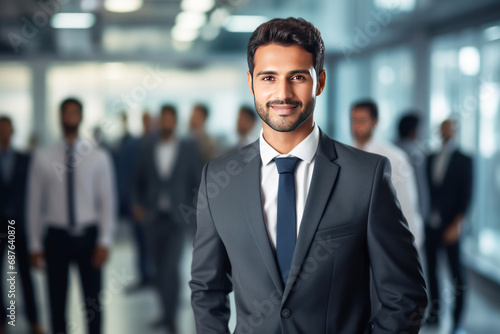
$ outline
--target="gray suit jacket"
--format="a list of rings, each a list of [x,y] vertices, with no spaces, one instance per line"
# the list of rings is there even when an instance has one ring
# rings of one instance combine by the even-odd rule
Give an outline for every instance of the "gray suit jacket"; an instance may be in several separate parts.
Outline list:
[[[197,229],[194,245],[191,287],[197,334],[217,334],[228,333],[229,305],[227,295],[234,288],[237,313],[236,333],[277,334],[309,334],[332,333],[340,334],[373,333],[418,333],[427,303],[425,285],[417,252],[413,244],[413,237],[402,214],[390,180],[390,164],[386,158],[361,151],[337,142],[321,134],[314,170],[289,277],[285,285],[281,281],[275,255],[269,241],[262,212],[260,184],[260,158],[258,141],[227,156],[209,162],[204,168],[198,200]],[[370,270],[372,275],[382,307],[372,319],[370,305]]]
[[[176,160],[172,171],[168,188],[170,194],[172,219],[179,224],[186,224],[194,227],[195,221],[194,209],[196,202],[196,197],[201,175],[202,166],[200,153],[197,145],[195,141],[187,139],[179,140]],[[143,206],[146,210],[147,214],[145,219],[147,223],[152,223],[157,219],[158,211],[158,201],[161,188],[166,186],[162,181],[158,170],[155,156],[155,152],[158,142],[158,138],[152,138],[141,147],[137,158],[132,200],[134,204]]]

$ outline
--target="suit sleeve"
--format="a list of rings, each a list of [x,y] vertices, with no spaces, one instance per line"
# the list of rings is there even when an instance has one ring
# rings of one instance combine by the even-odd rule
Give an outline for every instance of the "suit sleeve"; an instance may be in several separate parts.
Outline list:
[[[146,173],[145,162],[146,164],[145,144],[141,142],[138,145],[136,155],[136,160],[134,164],[132,172],[131,199],[131,205],[139,205],[145,207],[146,203],[145,195],[146,191],[145,188],[147,184],[146,179]]]
[[[473,181],[472,183],[473,176],[473,172],[472,159],[466,156],[465,156],[463,160],[462,167],[462,174],[459,183],[462,187],[460,194],[460,201],[458,210],[460,214],[465,214],[469,206],[471,200]]]
[[[413,237],[399,206],[391,180],[390,164],[386,158],[381,158],[377,166],[371,196],[367,231],[368,249],[373,277],[377,293],[382,306],[373,319],[373,334],[418,333],[427,305],[427,299],[424,280],[418,254],[413,244]]]
[[[97,193],[96,195],[101,204],[100,208],[99,235],[98,244],[107,248],[111,247],[113,241],[114,231],[116,223],[116,199],[115,178],[111,158],[105,151],[103,154],[100,162],[101,168],[97,181],[96,188]]]
[[[418,200],[418,193],[414,168],[410,164],[406,156],[401,155],[397,161],[397,165],[392,167],[392,175],[391,179],[397,194],[397,197],[401,206],[401,209],[407,221],[409,228],[415,239],[415,243],[419,249],[423,244],[424,236],[423,237],[424,231],[422,218],[419,211]]]
[[[229,302],[228,295],[232,289],[232,285],[230,276],[231,268],[229,259],[224,245],[218,233],[211,215],[206,189],[206,174],[208,167],[208,163],[203,170],[201,183],[198,196],[197,215],[197,229],[194,242],[194,246],[192,268],[192,277],[189,284],[192,292],[191,301],[194,313],[196,329],[198,334],[220,334],[229,333],[228,323],[230,315]]]
[[[47,190],[44,181],[44,176],[42,172],[43,168],[40,160],[39,153],[34,153],[30,163],[28,179],[27,204],[27,223],[29,235],[29,239],[30,251],[33,253],[42,252],[42,234],[43,226],[42,213],[43,193]]]

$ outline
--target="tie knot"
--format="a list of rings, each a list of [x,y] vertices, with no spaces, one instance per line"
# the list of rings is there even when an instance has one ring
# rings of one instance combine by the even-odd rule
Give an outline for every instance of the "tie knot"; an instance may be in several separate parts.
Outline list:
[[[279,174],[288,173],[294,173],[297,164],[300,159],[301,158],[293,157],[288,157],[284,158],[274,158],[278,171]]]

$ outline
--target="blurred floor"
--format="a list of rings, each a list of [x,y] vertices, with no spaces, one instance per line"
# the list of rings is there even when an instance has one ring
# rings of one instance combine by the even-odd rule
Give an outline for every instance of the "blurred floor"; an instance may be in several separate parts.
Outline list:
[[[130,241],[127,225],[120,224],[120,230],[106,270],[106,284],[101,294],[101,300],[105,307],[104,334],[162,334],[167,332],[160,330],[152,330],[149,325],[159,317],[158,301],[152,289],[145,289],[133,294],[127,294],[124,288],[134,283],[137,277],[133,264],[134,254],[134,249]],[[469,288],[465,313],[465,328],[468,334],[494,334],[499,333],[500,323],[500,286],[493,283],[469,271],[468,276]],[[85,334],[84,317],[81,304],[80,288],[76,271],[72,273],[69,302],[71,306],[69,320],[70,334]],[[187,284],[183,285],[179,320],[180,334],[195,334],[189,298],[190,293]],[[45,276],[40,273],[35,273],[35,280],[39,296],[39,309],[43,327],[48,328],[48,302],[45,290]],[[437,329],[424,328],[420,333],[427,334],[448,334],[451,323],[450,311],[446,309],[441,327]],[[24,334],[29,333],[28,325],[22,311],[18,307],[18,314],[15,328],[8,326],[9,333]],[[190,250],[186,244],[182,269],[184,282],[188,281],[190,267]],[[20,294],[17,294],[18,305],[22,309]],[[234,329],[234,316],[230,321]],[[450,300],[449,296],[443,300]]]

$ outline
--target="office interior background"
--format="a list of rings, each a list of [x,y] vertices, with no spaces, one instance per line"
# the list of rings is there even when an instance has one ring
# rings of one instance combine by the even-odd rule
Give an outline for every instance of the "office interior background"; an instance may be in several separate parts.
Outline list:
[[[254,104],[246,82],[246,46],[251,32],[259,24],[273,17],[299,16],[314,23],[322,33],[326,48],[325,68],[327,73],[326,91],[317,100],[315,122],[329,135],[342,142],[351,143],[350,124],[350,104],[360,98],[371,97],[378,103],[381,114],[376,136],[384,140],[395,141],[399,116],[410,110],[418,112],[422,119],[418,139],[423,151],[439,149],[438,126],[451,115],[459,121],[458,140],[460,147],[474,159],[474,180],[473,203],[466,219],[463,248],[465,265],[491,288],[500,283],[500,1],[494,0],[131,0],[1,0],[0,8],[0,113],[11,116],[15,129],[13,145],[24,150],[48,145],[60,138],[58,105],[67,96],[79,97],[84,103],[84,118],[80,136],[91,138],[97,125],[102,131],[104,140],[111,145],[122,135],[119,112],[127,111],[130,131],[137,136],[142,132],[141,114],[146,111],[157,117],[161,104],[175,104],[179,111],[178,133],[186,134],[193,104],[204,103],[210,108],[207,131],[227,147],[237,144],[236,123],[239,106]],[[127,314],[111,311],[107,313],[106,328],[108,333],[128,333],[129,321],[142,321],[133,313],[148,314],[149,300],[140,300],[128,308],[126,297],[115,297],[109,308],[116,307]],[[120,263],[113,271],[128,261],[129,249],[113,254],[113,261]],[[496,321],[491,318],[482,318],[481,322]],[[109,268],[108,279],[114,275]]]

